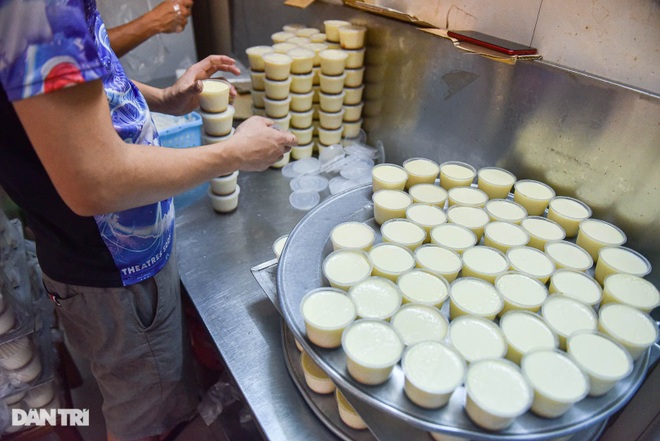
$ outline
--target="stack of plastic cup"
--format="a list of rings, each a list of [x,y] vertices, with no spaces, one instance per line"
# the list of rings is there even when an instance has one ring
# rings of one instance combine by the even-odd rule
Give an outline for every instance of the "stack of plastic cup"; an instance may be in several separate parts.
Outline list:
[[[362,126],[362,111],[363,107],[362,98],[364,87],[363,82],[365,69],[364,66],[366,27],[355,25],[347,25],[338,27],[340,46],[348,55],[345,66],[344,101],[343,130],[343,134],[345,138],[353,138],[357,137]]]
[[[298,138],[298,146],[292,148],[291,155],[295,160],[312,156],[314,146],[312,138],[313,132],[312,120],[313,106],[313,92],[312,88],[313,66],[316,53],[312,50],[303,46],[299,46],[288,51],[287,55],[292,59],[291,70],[290,107],[290,123],[289,130],[293,132]],[[310,28],[305,28],[298,31],[300,32]]]
[[[240,188],[237,184],[238,171],[233,171],[235,172],[226,175],[220,176],[211,180],[208,193],[211,200],[212,206],[215,211],[221,213],[226,213],[234,211],[238,205],[238,200],[240,192]]]
[[[343,117],[344,113],[343,102],[345,94],[344,89],[344,84],[346,76],[345,67],[348,54],[344,51],[340,49],[327,49],[319,52],[320,62],[319,122],[318,133],[319,139],[318,146],[320,151],[326,148],[330,145],[340,143],[343,135]]]
[[[203,90],[200,96],[200,103],[203,131],[202,138],[204,144],[208,144],[223,141],[230,137],[233,129],[233,119],[235,111],[234,107],[229,104],[230,85],[226,81],[219,79],[208,79],[203,81]]]
[[[264,103],[265,93],[265,76],[263,55],[274,51],[271,46],[262,45],[248,48],[246,51],[248,58],[250,69],[251,84],[252,88],[251,92],[252,100],[252,114],[260,116],[265,116],[265,107]]]
[[[293,60],[289,55],[277,52],[271,52],[263,55],[265,79],[264,77],[265,95],[264,99],[265,111],[265,116],[273,120],[280,130],[288,131],[291,119],[290,110],[291,97],[290,94],[290,87],[292,80],[290,76]],[[289,160],[290,152],[284,155],[284,159],[272,165],[277,168],[284,166]]]

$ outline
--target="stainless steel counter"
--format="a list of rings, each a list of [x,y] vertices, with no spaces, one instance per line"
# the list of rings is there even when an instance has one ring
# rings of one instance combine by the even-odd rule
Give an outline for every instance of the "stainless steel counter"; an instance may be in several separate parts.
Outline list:
[[[275,257],[270,247],[275,239],[290,232],[305,213],[294,209],[289,205],[289,180],[282,177],[280,171],[271,169],[261,173],[240,173],[238,181],[241,190],[238,209],[231,214],[218,214],[213,211],[207,197],[203,197],[177,213],[177,248],[180,272],[183,283],[255,417],[263,433],[271,440],[337,440],[336,436],[324,426],[308,406],[289,375],[284,359],[279,314],[251,274],[250,268]]]

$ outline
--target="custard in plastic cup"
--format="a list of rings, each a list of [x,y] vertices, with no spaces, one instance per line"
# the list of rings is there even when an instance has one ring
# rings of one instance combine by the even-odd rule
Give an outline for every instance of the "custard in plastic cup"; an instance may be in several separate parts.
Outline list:
[[[345,25],[338,28],[339,37],[339,41],[342,49],[359,49],[364,47],[365,43],[365,38],[367,30],[366,26],[354,25]]]
[[[457,224],[445,223],[432,228],[430,236],[431,236],[431,243],[455,251],[460,254],[476,244],[478,240],[474,232],[468,228]]]
[[[290,110],[297,111],[301,112],[306,111],[312,108],[312,103],[313,93],[310,89],[310,91],[306,93],[290,93],[289,96],[291,97],[290,106]]]
[[[414,254],[417,268],[426,269],[434,274],[441,276],[450,283],[456,279],[463,266],[463,262],[461,257],[456,251],[432,244],[427,244],[421,246],[415,250]]]
[[[366,430],[368,427],[364,421],[347,400],[339,388],[336,388],[335,395],[338,406],[338,410],[340,418],[344,424],[355,430]]]
[[[413,303],[409,303],[402,306],[393,315],[390,322],[399,333],[405,345],[410,346],[422,341],[442,341],[447,334],[449,324],[447,320],[436,307]]]
[[[479,241],[483,235],[484,228],[490,221],[489,215],[484,209],[477,207],[462,206],[456,205],[447,209],[447,214],[448,222],[465,226],[474,232]]]
[[[612,274],[623,273],[634,275],[642,278],[651,272],[651,265],[647,259],[643,255],[632,249],[620,246],[612,246],[606,247],[600,249],[598,259],[595,268],[595,278],[602,286],[606,277]]]
[[[397,279],[397,283],[402,293],[404,304],[409,303],[416,303],[441,308],[444,302],[448,298],[449,292],[449,284],[445,278],[441,276],[424,269],[418,268],[414,268],[400,275]]]
[[[558,293],[570,297],[595,308],[600,303],[603,294],[600,286],[597,281],[587,274],[583,272],[579,272],[567,269],[559,269],[550,277],[549,293],[552,294]]]
[[[318,138],[319,142],[325,146],[329,146],[335,144],[340,144],[343,133],[343,128],[341,127],[337,129],[326,129],[322,127],[318,127]]]
[[[229,103],[230,85],[226,81],[213,79],[202,80],[203,89],[199,96],[199,103],[200,107],[203,111],[213,113],[224,112],[227,108]]]
[[[503,334],[500,328],[492,321],[481,317],[469,315],[463,315],[451,321],[448,333],[448,341],[461,355],[469,364],[480,360],[494,358],[503,358],[507,351],[507,345]]]
[[[312,343],[325,348],[335,348],[340,346],[342,334],[345,328],[354,321],[357,315],[355,305],[345,292],[338,289],[325,287],[312,290],[304,296],[301,302],[301,309],[306,329],[307,336]]]
[[[581,201],[576,199],[564,196],[557,196],[550,200],[548,208],[547,218],[556,222],[566,231],[566,237],[575,237],[578,232],[580,222],[591,217],[592,211],[590,207]]]
[[[332,76],[341,75],[344,73],[346,60],[349,56],[343,50],[337,49],[327,49],[320,52],[319,53],[321,72],[322,74]]]
[[[436,184],[423,183],[422,183],[411,186],[408,191],[410,195],[415,203],[423,203],[440,207],[444,207],[447,197],[447,192],[441,187],[434,185]]]
[[[467,315],[472,315],[482,317],[490,320],[494,320],[503,307],[504,303],[502,296],[495,288],[492,284],[482,279],[471,277],[462,277],[450,283],[450,319],[452,320],[458,316]]]
[[[337,129],[342,127],[344,108],[337,112],[326,112],[322,110],[318,110],[319,116],[320,127],[327,129]]]
[[[376,222],[380,225],[391,219],[398,218],[404,218],[406,210],[413,202],[412,198],[405,192],[398,190],[383,189],[381,190],[375,190],[372,198],[374,205],[374,217]],[[373,183],[376,187],[382,184],[377,184],[375,179]]]
[[[525,310],[533,312],[538,312],[548,295],[548,290],[545,285],[532,276],[514,271],[508,271],[495,278],[494,285],[503,297],[504,303],[500,316],[511,310]]]
[[[576,243],[590,254],[595,263],[598,261],[598,254],[600,249],[607,246],[618,246],[622,245],[626,242],[627,238],[626,234],[619,228],[612,224],[602,220],[589,218],[580,222],[577,236]]]
[[[398,219],[391,219],[382,224],[380,229],[383,242],[391,242],[404,246],[414,252],[426,239],[426,231],[420,226],[406,219]]]
[[[291,100],[291,96],[288,95],[285,99],[272,99],[268,97],[268,96],[264,98],[264,103],[266,111],[266,115],[270,118],[287,118],[289,114]]]
[[[232,193],[225,195],[218,195],[213,192],[211,188],[209,188],[208,195],[211,200],[211,204],[214,210],[219,213],[228,213],[234,211],[238,205],[238,201],[240,193],[240,186],[237,184],[235,189]]]
[[[485,429],[495,431],[504,429],[512,424],[517,417],[525,413],[531,406],[533,399],[533,391],[517,366],[508,360],[502,359],[494,359],[490,360],[483,360],[470,365],[465,382],[467,395],[465,409],[471,420],[477,425]]]
[[[300,360],[304,376],[306,383],[311,390],[320,394],[331,394],[336,388],[334,383],[322,369],[311,357],[308,353],[302,351]]]
[[[513,310],[504,314],[500,319],[499,325],[504,335],[508,346],[506,358],[519,365],[522,358],[525,354],[538,350],[556,349],[559,344],[558,337],[543,320],[539,315],[528,311],[518,310]]]
[[[297,160],[308,158],[313,156],[314,145],[313,141],[308,143],[303,145],[302,144],[297,146],[292,146],[290,152],[292,159]]]
[[[295,34],[298,30],[307,28],[306,27],[306,25],[298,23],[290,23],[283,26],[283,31],[288,32]]]
[[[630,374],[633,368],[633,361],[629,353],[618,343],[605,335],[595,332],[579,332],[569,337],[567,343],[567,353],[580,368],[588,375],[590,382],[589,396],[593,397],[602,396],[614,387],[616,383]]]
[[[450,207],[456,205],[484,208],[489,198],[487,194],[478,188],[470,187],[453,187],[448,192],[448,204]]]
[[[375,231],[368,225],[362,222],[350,221],[336,225],[331,231],[330,236],[334,251],[341,249],[359,249],[365,251],[369,251],[375,240]]]
[[[524,356],[521,363],[521,370],[534,391],[534,398],[531,408],[532,412],[544,418],[557,418],[565,413],[576,403],[586,397],[589,391],[589,379],[574,362],[563,351],[555,350],[541,350],[529,353]]]
[[[427,341],[418,343],[407,348],[402,358],[402,366],[405,377],[404,391],[407,397],[418,406],[429,409],[435,409],[446,405],[454,390],[461,385],[465,377],[466,365],[460,355],[452,348],[442,343],[433,341]]]
[[[373,263],[373,270],[372,275],[377,276],[384,277],[396,282],[398,276],[411,269],[415,266],[415,258],[409,249],[400,245],[392,243],[379,243],[371,248],[369,254]]]
[[[275,44],[284,42],[291,38],[295,37],[295,33],[291,32],[283,31],[278,31],[280,32],[276,32],[271,35],[271,39]]]
[[[363,83],[363,79],[365,70],[364,66],[363,68],[351,69],[345,68],[344,73],[346,74],[345,83],[344,82],[345,87],[349,87],[353,88],[361,86]]]
[[[486,167],[479,169],[477,175],[477,180],[478,188],[482,190],[488,195],[490,199],[506,199],[517,179],[515,175],[509,171],[498,167]]]
[[[359,135],[362,127],[363,121],[361,118],[360,120],[352,122],[343,121],[343,135],[345,139],[357,138]]]
[[[234,106],[228,106],[225,111],[218,113],[210,113],[199,111],[202,118],[202,122],[205,133],[212,136],[224,136],[230,133],[232,129],[233,119],[235,112]]]
[[[344,101],[343,107],[344,109],[344,116],[343,118],[344,124],[348,122],[354,122],[360,120],[362,114],[363,104],[364,103],[360,103],[355,105],[346,105]],[[342,91],[342,95],[346,94]]]
[[[344,100],[344,105],[356,105],[362,103],[362,97],[364,89],[364,85],[358,87],[352,88],[348,88],[344,87],[344,93],[345,91]]]
[[[286,80],[290,75],[290,71],[293,60],[289,55],[273,52],[262,55],[264,63],[264,69],[267,79],[278,81]]]
[[[338,75],[327,75],[323,73],[319,73],[319,79],[320,91],[327,94],[338,94],[344,91],[344,85],[346,77],[346,72]]]
[[[636,308],[646,313],[650,313],[655,308],[660,306],[660,293],[654,284],[640,277],[624,273],[618,273],[610,275],[604,279],[603,296],[601,305],[612,303],[622,303]]]
[[[406,219],[407,219],[423,228],[426,232],[427,235],[425,241],[428,244],[431,240],[430,235],[431,231],[435,226],[443,224],[447,221],[446,215],[443,209],[437,206],[419,203],[415,203],[407,208],[405,214]]]
[[[368,385],[376,385],[381,384],[388,380],[395,366],[399,361],[403,352],[404,345],[399,335],[388,322],[380,320],[360,319],[348,326],[342,335],[342,347],[346,355],[346,366],[349,373],[357,382]]]
[[[588,270],[594,264],[590,254],[574,243],[563,240],[547,242],[544,247],[546,255],[553,261],[557,269],[568,269],[581,272]]]
[[[332,20],[324,20],[323,23],[327,41],[337,43],[341,40],[340,39],[339,28],[343,26],[348,26],[352,24],[348,21],[340,20]]]
[[[291,81],[290,86],[290,93],[307,93],[312,91],[313,81],[313,73],[309,73],[305,74],[290,74]]]
[[[314,59],[315,55],[314,51],[303,47],[298,47],[288,50],[287,55],[291,57],[293,61],[292,61],[290,73],[293,74],[304,74],[312,72],[313,64]]]
[[[288,238],[288,234],[279,237],[275,240],[272,246],[273,253],[275,254],[278,259],[280,257],[285,245]]]
[[[448,161],[440,164],[440,186],[447,190],[459,186],[467,186],[471,185],[476,175],[476,170],[470,165],[466,163],[458,161]]]
[[[512,270],[518,271],[528,274],[537,279],[544,284],[547,282],[556,269],[554,264],[547,255],[538,249],[526,246],[513,247],[508,250],[506,254]]]
[[[562,227],[555,222],[540,216],[529,216],[521,221],[521,226],[530,236],[530,240],[527,245],[543,251],[546,243],[550,241],[554,241],[563,240],[565,237],[565,233]]]
[[[526,246],[530,238],[529,234],[520,226],[511,222],[495,221],[487,224],[484,228],[484,245],[495,248],[505,253],[511,248],[517,246]]]
[[[304,129],[312,126],[313,120],[313,111],[311,108],[310,110],[303,112],[290,111],[291,119],[290,123],[292,127],[297,128]]]
[[[372,276],[355,284],[349,289],[348,294],[356,307],[358,318],[374,319],[381,320],[387,320],[400,309],[402,301],[402,295],[400,290],[396,284],[390,280],[382,277]]]
[[[494,248],[483,246],[475,246],[465,251],[462,255],[463,265],[462,276],[467,277],[475,277],[494,283],[496,278],[505,273],[509,268],[509,263],[505,254]]]
[[[555,191],[548,185],[539,181],[526,179],[517,181],[514,185],[514,202],[517,202],[525,208],[530,216],[539,216],[543,214],[548,206],[550,200],[556,196]]]
[[[336,112],[340,111],[343,107],[344,95],[343,91],[339,93],[331,94],[326,93],[321,90],[319,94],[320,104],[320,109],[326,112]],[[309,108],[311,108],[311,97],[310,95]]]
[[[571,335],[581,331],[595,331],[597,327],[597,317],[593,309],[583,303],[569,297],[560,295],[554,295],[549,297],[544,303],[541,309],[541,315],[546,323],[557,335],[559,339],[559,349],[565,349],[567,340]]]
[[[440,171],[439,166],[436,162],[429,159],[416,157],[414,158],[410,158],[403,162],[403,167],[408,173],[408,180],[406,184],[406,188],[410,188],[414,185],[422,183],[433,184],[438,176]]]
[[[289,51],[298,47],[298,45],[287,41],[286,42],[282,42],[273,44],[272,47],[274,53],[284,54],[286,55]]]
[[[250,47],[246,49],[246,54],[248,55],[248,59],[249,65],[252,71],[264,72],[265,66],[263,59],[263,55],[267,53],[273,52],[272,47],[267,45],[262,45],[260,46],[256,46]]]
[[[373,268],[371,260],[368,254],[363,251],[354,249],[341,249],[331,253],[324,259],[322,268],[324,275],[332,287],[340,289],[347,290],[352,286],[370,276]]]
[[[621,344],[629,353],[634,361],[639,358],[658,340],[658,327],[654,320],[647,314],[628,305],[612,303],[604,306],[600,308],[599,313],[598,330]]]
[[[264,86],[265,94],[266,98],[273,100],[281,100],[290,103],[290,85],[292,81],[290,77],[282,80],[274,80],[267,78],[264,79]]]
[[[226,175],[211,179],[210,184],[211,189],[215,194],[220,195],[225,195],[230,194],[235,191],[239,172],[238,170]]]
[[[298,128],[292,127],[289,131],[297,137],[299,146],[306,145],[313,142],[313,127],[311,126],[306,128]]]
[[[484,208],[487,212],[491,221],[498,221],[511,222],[519,225],[523,219],[527,216],[527,210],[521,205],[512,201],[504,199],[491,199],[486,204]]]
[[[364,47],[359,49],[354,49],[350,50],[344,49],[348,56],[346,63],[346,67],[351,69],[360,68],[364,66],[364,59],[366,50]]]

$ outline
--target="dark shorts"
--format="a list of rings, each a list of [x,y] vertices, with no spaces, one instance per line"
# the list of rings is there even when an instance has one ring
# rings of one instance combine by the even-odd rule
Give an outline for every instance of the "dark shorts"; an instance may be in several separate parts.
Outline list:
[[[53,281],[44,274],[44,283],[49,293],[60,296],[61,307],[56,307],[61,326],[70,345],[88,359],[103,396],[103,411],[108,432],[123,439],[133,439],[162,433],[194,415],[199,399],[199,391],[191,361],[191,352],[183,320],[178,273],[175,256],[171,256],[169,263],[154,277],[138,284],[121,288],[97,288],[68,285]]]

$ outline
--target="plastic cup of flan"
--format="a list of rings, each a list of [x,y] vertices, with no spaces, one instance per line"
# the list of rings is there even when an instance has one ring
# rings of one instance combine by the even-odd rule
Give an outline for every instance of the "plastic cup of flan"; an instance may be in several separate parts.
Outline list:
[[[305,324],[307,336],[312,343],[325,348],[335,348],[341,345],[341,337],[345,328],[357,318],[356,306],[343,290],[326,287],[312,290],[305,295],[301,302],[301,311]]]
[[[432,341],[424,341],[408,347],[405,351],[401,361],[405,377],[404,391],[409,400],[421,407],[428,409],[436,409],[446,405],[455,389],[462,384],[465,377],[466,367],[464,360],[454,349],[440,342]]]
[[[598,282],[586,273],[567,269],[560,269],[551,275],[549,289],[550,294],[562,294],[577,300],[594,308],[601,302],[602,295],[602,290]]]
[[[425,241],[427,244],[431,241],[430,236],[431,230],[436,226],[446,223],[447,219],[446,215],[443,209],[437,206],[419,203],[414,203],[406,209],[405,218],[422,227],[425,231],[427,235]]]
[[[336,388],[334,383],[326,373],[322,369],[311,357],[308,353],[302,351],[300,360],[305,380],[309,388],[313,391],[320,394],[331,394]]]
[[[572,335],[581,331],[595,331],[597,328],[597,317],[595,311],[590,306],[569,297],[560,295],[551,295],[544,303],[541,309],[541,315],[545,322],[552,330],[558,336],[560,349],[566,349],[567,345],[567,340]]]
[[[349,56],[344,51],[337,49],[326,49],[319,53],[321,73],[325,75],[340,75],[344,73],[346,60]]]
[[[223,112],[228,109],[230,91],[230,87],[229,83],[223,80],[213,79],[202,80],[203,89],[199,96],[199,104],[201,109],[206,112],[210,112],[214,113]]]
[[[417,267],[425,269],[436,275],[441,276],[450,283],[454,281],[463,267],[463,262],[461,256],[456,252],[450,249],[431,244],[425,244],[416,249],[414,253],[414,257]]]
[[[457,205],[475,207],[484,208],[489,198],[485,192],[477,188],[471,187],[453,187],[448,192],[448,205],[451,206]]]
[[[395,219],[391,219],[383,223],[380,229],[383,242],[387,242],[396,243],[414,251],[426,240],[426,231],[420,226],[406,219],[397,218]]]
[[[469,315],[463,315],[451,321],[448,332],[448,341],[469,364],[480,360],[504,357],[507,352],[507,344],[501,329],[492,321],[481,317]]]
[[[608,276],[604,279],[603,294],[601,305],[612,303],[619,303],[628,305],[638,309],[646,313],[650,313],[654,309],[660,305],[660,293],[653,283],[638,276],[624,273],[616,273]]]
[[[507,349],[506,358],[519,365],[521,360],[525,354],[538,350],[546,349],[554,349],[558,347],[559,343],[557,336],[538,314],[522,310],[511,310],[503,315],[500,319],[499,324],[507,343]]]
[[[445,278],[428,270],[419,268],[415,268],[401,274],[397,279],[397,284],[401,290],[403,303],[416,303],[441,308],[449,294],[449,284]]]
[[[267,53],[273,52],[272,46],[266,45],[260,45],[247,48],[246,51],[250,68],[254,71],[264,72],[265,66],[263,59],[263,55]]]
[[[590,386],[588,377],[582,371],[574,361],[563,352],[555,349],[546,349],[528,353],[522,358],[521,367],[523,374],[534,391],[534,397],[531,407],[532,412],[544,418],[557,418],[564,414],[575,404],[587,396]]]
[[[477,173],[477,182],[478,188],[485,192],[489,197],[491,199],[505,199],[507,198],[517,179],[515,175],[509,171],[498,167],[483,167]]]
[[[366,430],[368,427],[364,421],[351,404],[349,403],[344,395],[339,388],[335,388],[335,395],[338,406],[339,415],[342,422],[351,428],[357,430]]]
[[[524,207],[530,216],[539,216],[543,214],[548,206],[550,200],[556,196],[555,191],[548,185],[542,182],[528,179],[517,181],[514,185],[514,202],[518,203]]]
[[[348,326],[342,335],[342,347],[346,355],[346,366],[351,377],[359,383],[367,385],[376,385],[381,384],[388,380],[395,366],[399,361],[403,352],[404,344],[397,332],[390,323],[380,320],[360,319]]]
[[[409,176],[406,185],[406,189],[421,183],[434,184],[439,174],[440,170],[439,166],[436,162],[429,159],[416,157],[417,158],[410,158],[403,162],[403,168],[407,171]]]
[[[606,277],[612,274],[623,273],[634,275],[642,278],[651,272],[651,265],[647,258],[638,252],[630,248],[619,246],[608,246],[600,249],[598,259],[596,263],[594,275],[595,278],[602,286]]]
[[[383,189],[394,190],[404,190],[408,177],[407,171],[402,167],[395,164],[385,163],[376,165],[372,169],[372,182],[374,194],[379,190]]]
[[[483,235],[485,226],[490,222],[490,217],[484,208],[454,205],[447,209],[447,218],[449,223],[453,223],[465,226],[474,232],[478,240],[481,240]]]
[[[528,215],[527,210],[521,205],[513,201],[505,199],[490,199],[486,204],[484,208],[488,214],[490,219],[492,222],[497,221],[511,222],[519,225],[523,219]]]
[[[324,259],[322,267],[323,273],[326,278],[332,287],[340,289],[347,290],[352,286],[370,276],[373,269],[373,265],[370,257],[366,252],[356,249],[340,249],[331,253]]]
[[[543,252],[535,248],[527,246],[513,247],[508,250],[506,255],[509,260],[511,269],[528,274],[537,279],[544,284],[547,282],[556,269],[554,264],[550,258]]]
[[[406,346],[410,346],[422,341],[442,341],[447,334],[449,325],[448,321],[437,308],[427,305],[412,303],[408,303],[400,308],[395,312],[390,321],[393,326],[398,332]]]
[[[437,206],[443,208],[447,199],[447,194],[446,190],[439,186],[429,183],[420,183],[412,186],[407,190],[415,203],[422,203]]]
[[[380,243],[373,246],[369,252],[373,266],[372,275],[383,277],[395,282],[400,275],[415,267],[415,258],[412,252],[407,248],[394,243]]]
[[[288,238],[288,234],[278,237],[273,243],[272,248],[273,252],[276,256],[278,258],[280,257],[285,245]]]
[[[463,315],[472,315],[482,317],[490,320],[494,320],[505,304],[502,296],[496,289],[493,284],[479,278],[469,277],[461,277],[450,283],[450,308],[449,310],[450,320]]]
[[[337,20],[333,19],[331,20],[325,20],[323,21],[325,33],[326,35],[327,41],[332,42],[338,43],[340,40],[339,28],[343,26],[348,26],[352,24],[348,21],[342,20]]]
[[[596,397],[604,395],[614,387],[616,383],[629,375],[633,368],[633,361],[630,355],[623,346],[614,340],[600,333],[586,331],[573,334],[568,338],[566,352],[589,378],[590,382],[589,396]]]
[[[359,49],[364,47],[367,28],[366,26],[356,25],[345,25],[338,28],[339,37],[339,41],[342,49]]]
[[[361,222],[352,221],[339,224],[331,230],[330,237],[334,251],[341,249],[359,249],[365,251],[369,251],[375,240],[375,232],[370,226]]]
[[[471,185],[476,175],[476,171],[474,167],[464,162],[458,161],[448,161],[440,164],[440,186],[447,190],[448,190],[454,187]]]
[[[578,232],[580,222],[591,217],[592,211],[590,207],[580,200],[564,196],[557,196],[550,200],[548,208],[547,218],[560,224],[566,233],[566,237],[575,237]]]
[[[564,240],[547,242],[544,247],[545,253],[555,264],[556,269],[567,269],[582,272],[586,271],[593,266],[593,260],[587,252],[577,245],[571,242]]]
[[[402,295],[398,286],[392,281],[382,277],[372,276],[354,285],[349,289],[348,295],[356,306],[358,318],[383,320],[387,320],[399,310],[402,302]]]
[[[495,248],[505,253],[511,248],[517,246],[523,246],[527,245],[530,239],[530,235],[519,225],[510,222],[497,221],[493,222],[489,222],[484,228],[484,245]]]
[[[496,431],[504,429],[511,425],[517,417],[523,414],[530,408],[533,401],[533,391],[517,366],[508,360],[502,359],[491,359],[472,363],[468,369],[465,382],[467,395],[465,409],[471,420],[477,425],[487,430]]]
[[[586,250],[591,256],[596,264],[599,257],[599,250],[604,247],[609,246],[621,246],[626,242],[627,238],[626,234],[619,228],[612,224],[602,220],[589,218],[580,222],[579,226],[579,230],[577,234],[576,244]]]
[[[449,223],[446,223],[433,227],[430,234],[431,240],[431,244],[433,244],[447,248],[461,254],[471,247],[475,246],[478,241],[476,234],[473,231],[466,227],[458,224]]]
[[[565,236],[565,233],[562,227],[555,222],[540,216],[529,216],[520,222],[522,227],[530,236],[530,240],[527,245],[543,251],[546,243],[552,241],[564,240]]]
[[[639,358],[658,340],[658,327],[652,318],[647,314],[637,309],[627,305],[614,303],[610,303],[601,307],[599,311],[598,330],[602,333],[610,337],[622,345],[628,352],[634,361]]]
[[[495,283],[495,279],[509,270],[509,263],[505,254],[501,251],[491,247],[478,245],[467,250],[462,255],[463,266],[462,271],[462,277],[476,277],[487,281],[491,283]]]
[[[507,271],[496,278],[494,282],[494,286],[502,296],[504,301],[503,309],[500,312],[500,316],[511,310],[522,310],[536,312],[540,310],[541,306],[547,298],[548,294],[548,290],[545,285],[530,275],[514,271]]]
[[[264,62],[264,69],[267,79],[279,81],[287,80],[289,78],[291,66],[293,61],[292,58],[285,54],[272,52],[264,54],[262,57]]]

